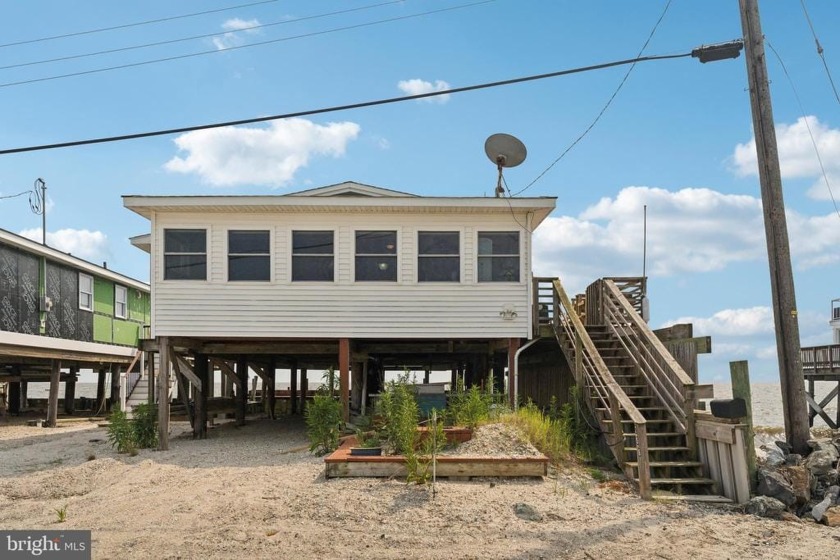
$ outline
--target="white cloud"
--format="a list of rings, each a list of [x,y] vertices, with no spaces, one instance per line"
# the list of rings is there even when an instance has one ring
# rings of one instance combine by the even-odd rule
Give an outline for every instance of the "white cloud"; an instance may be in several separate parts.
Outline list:
[[[450,84],[442,80],[436,80],[434,84],[430,82],[416,78],[415,79],[403,80],[398,82],[397,87],[402,91],[408,95],[418,95],[446,90],[451,88]],[[422,99],[421,101],[432,102],[442,104],[449,101],[450,96],[449,93]]]
[[[97,263],[108,257],[108,240],[106,235],[99,231],[68,229],[62,229],[54,232],[47,232],[47,244],[51,247],[80,258]],[[20,235],[38,242],[42,241],[42,228],[33,228],[21,231]]]
[[[768,334],[774,332],[774,324],[772,311],[770,307],[758,306],[749,308],[733,309],[726,309],[716,312],[709,318],[697,317],[681,317],[672,321],[668,321],[664,326],[682,323],[693,323],[694,331],[697,336],[713,336],[718,335],[743,337]]]
[[[840,129],[831,128],[821,122],[814,116],[801,117],[793,124],[776,124],[776,133],[782,178],[798,179],[805,178],[819,178],[806,193],[813,199],[828,200],[830,196],[823,177],[819,159],[814,148],[816,144],[832,189],[839,185],[840,173]],[[741,176],[758,176],[758,170],[755,137],[744,144],[736,144],[732,157],[735,172]]]
[[[173,158],[164,165],[167,170],[180,173],[195,173],[206,183],[216,186],[233,186],[247,184],[255,184],[279,187],[289,183],[299,169],[306,166],[311,158],[319,155],[335,157],[343,156],[350,141],[356,139],[360,131],[360,126],[352,122],[329,123],[320,125],[305,119],[296,118],[272,122],[268,127],[229,127],[190,132],[177,137],[174,141],[180,151],[187,152],[186,156]]]
[[[720,270],[733,263],[766,259],[766,244],[760,199],[751,196],[726,194],[704,188],[688,188],[677,191],[646,187],[625,187],[613,198],[605,197],[576,216],[549,217],[534,233],[534,273],[544,276],[561,276],[570,289],[580,290],[589,282],[603,276],[642,275],[644,205],[648,207],[647,269],[649,274],[660,276]],[[840,231],[835,213],[824,216],[805,216],[789,210],[788,225],[792,253],[799,267],[815,267],[840,262],[840,256],[835,248],[840,245]]]
[[[218,50],[224,50],[234,46],[238,46],[244,43],[243,38],[243,34],[259,34],[261,30],[252,28],[261,25],[257,19],[245,20],[235,18],[224,21],[221,28],[229,32],[211,39],[214,45]]]

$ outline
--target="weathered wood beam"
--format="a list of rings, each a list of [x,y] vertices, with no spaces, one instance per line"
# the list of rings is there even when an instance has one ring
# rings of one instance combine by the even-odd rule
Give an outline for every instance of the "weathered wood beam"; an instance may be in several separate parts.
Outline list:
[[[197,439],[203,439],[207,438],[208,405],[209,389],[213,386],[210,377],[211,373],[209,367],[209,361],[206,355],[200,354],[194,354],[195,371],[194,372],[201,382],[197,387],[195,399],[195,420],[193,424],[193,437]]]
[[[73,415],[75,410],[75,390],[77,378],[77,373],[78,369],[77,366],[70,366],[68,375],[65,381],[64,410],[66,415]]]
[[[290,414],[296,414],[298,409],[298,369],[297,362],[293,360],[290,369]]]
[[[158,430],[159,450],[164,451],[169,450],[169,423],[170,411],[169,388],[169,376],[170,372],[169,357],[169,347],[167,337],[161,337],[159,341],[160,347],[160,358],[159,371],[157,383],[158,391]]]
[[[59,386],[60,378],[60,361],[54,360],[52,363],[52,368],[50,382],[48,404],[47,426],[55,428],[57,423],[58,403]]]
[[[116,363],[112,363],[110,367],[111,386],[110,391],[110,408],[120,403],[120,388],[121,382],[120,369],[120,364]]]
[[[246,355],[241,355],[237,361],[236,368],[237,377],[236,390],[236,398],[235,417],[237,426],[244,426],[246,422],[247,396],[248,388],[247,389],[248,375],[248,363]]]
[[[220,370],[222,374],[235,384],[238,382],[238,377],[234,369],[229,364],[227,361],[216,358],[210,358],[212,364]],[[229,396],[224,394],[221,396]],[[225,393],[224,389],[222,393]]]
[[[100,367],[98,371],[97,385],[96,402],[96,412],[99,413],[105,409],[105,393],[106,371],[105,367]]]
[[[249,362],[249,366],[258,376],[264,382],[268,382],[268,375],[265,369],[261,366],[252,362]]]
[[[297,342],[287,342],[268,341],[261,343],[206,342],[200,346],[201,353],[213,354],[228,354],[232,355],[247,354],[270,354],[293,355],[336,355],[338,344],[330,342],[305,343]]]
[[[515,355],[520,346],[520,338],[509,338],[508,353],[509,389],[509,401],[511,408],[515,410],[517,408],[518,386],[519,381],[514,374],[516,368],[515,359]]]
[[[350,343],[348,338],[341,338],[339,342],[340,397],[342,405],[343,417],[344,422],[349,422],[350,418]]]
[[[170,358],[176,369],[176,372],[185,377],[200,391],[204,389],[200,378],[195,373],[187,361],[181,356],[175,353],[174,349],[170,348]]]
[[[268,414],[270,419],[276,419],[276,362],[274,357],[272,356],[269,361],[266,374],[266,380],[264,380],[264,390],[263,398],[267,397]]]

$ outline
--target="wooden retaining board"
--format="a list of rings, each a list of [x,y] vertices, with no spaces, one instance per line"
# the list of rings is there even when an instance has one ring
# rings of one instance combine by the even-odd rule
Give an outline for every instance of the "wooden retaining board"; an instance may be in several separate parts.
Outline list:
[[[511,458],[497,457],[442,456],[437,458],[436,477],[541,477],[547,474],[548,458],[544,456]],[[350,456],[349,444],[340,448],[325,458],[325,478],[354,477],[392,477],[401,478],[407,475],[404,456]]]

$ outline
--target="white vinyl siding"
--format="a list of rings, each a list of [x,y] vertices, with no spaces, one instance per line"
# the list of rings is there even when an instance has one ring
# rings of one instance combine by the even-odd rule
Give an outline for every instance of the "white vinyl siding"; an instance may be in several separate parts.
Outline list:
[[[530,255],[526,232],[522,229],[521,282],[501,283],[477,283],[475,246],[478,231],[511,231],[516,228],[509,211],[494,214],[470,213],[447,215],[428,213],[389,213],[359,214],[334,212],[308,213],[228,213],[202,214],[158,212],[154,215],[152,273],[154,280],[153,316],[154,336],[373,338],[489,338],[530,337],[529,283]],[[162,233],[167,228],[201,228],[208,230],[208,282],[163,281]],[[271,230],[274,274],[271,282],[228,282],[226,278],[227,258],[226,231],[233,229]],[[461,282],[417,282],[417,231],[460,231],[461,235]],[[397,282],[354,282],[355,230],[397,231],[397,260],[401,266]],[[292,231],[334,231],[334,282],[293,282],[291,277]],[[513,320],[502,320],[499,312],[511,305],[518,314]],[[524,225],[528,221],[524,213],[515,216]]]
[[[115,290],[114,313],[116,318],[127,318],[127,310],[128,312],[127,304],[128,292],[126,287],[118,285],[116,285]]]

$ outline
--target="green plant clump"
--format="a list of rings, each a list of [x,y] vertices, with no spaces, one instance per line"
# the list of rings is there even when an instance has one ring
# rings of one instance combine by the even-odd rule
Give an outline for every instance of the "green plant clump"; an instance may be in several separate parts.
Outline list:
[[[406,455],[407,483],[427,484],[432,476],[432,467],[438,455],[446,446],[446,440],[443,422],[438,419],[437,411],[433,409],[430,415],[429,429],[421,441],[419,450]]]
[[[472,429],[483,423],[498,417],[500,412],[505,409],[503,393],[494,394],[474,385],[466,391],[460,378],[450,395],[447,408],[447,420],[453,425],[462,426]],[[486,387],[492,387],[492,375],[487,381]]]
[[[316,393],[311,404],[306,409],[307,434],[310,440],[310,451],[320,456],[334,451],[338,446],[342,417],[341,403],[329,395],[322,393]]]
[[[109,415],[108,439],[112,446],[120,453],[128,453],[135,456],[138,449],[152,448],[158,445],[157,423],[157,410],[156,406],[143,403],[133,409],[133,419],[128,419],[126,413],[117,407]]]
[[[379,413],[383,418],[384,422],[383,431],[387,442],[395,454],[407,456],[414,452],[418,438],[417,428],[419,416],[419,407],[417,403],[413,388],[408,382],[408,375],[406,374],[388,384],[379,401]]]
[[[67,517],[67,506],[66,504],[60,508],[55,509],[55,510],[57,517],[57,522],[59,523],[63,523],[66,521]]]

